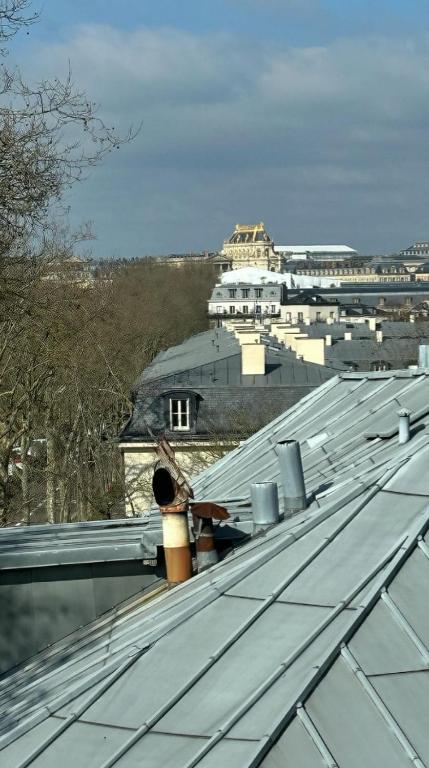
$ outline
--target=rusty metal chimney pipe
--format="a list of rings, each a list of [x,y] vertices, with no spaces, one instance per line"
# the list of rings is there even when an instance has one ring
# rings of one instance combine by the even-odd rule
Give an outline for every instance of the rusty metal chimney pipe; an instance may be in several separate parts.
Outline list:
[[[180,499],[178,486],[168,470],[164,467],[158,467],[154,473],[152,484],[155,499],[160,508],[162,518],[163,538],[167,580],[170,586],[182,583],[192,577],[192,562],[190,546],[190,538],[188,520],[188,500]]]
[[[277,450],[284,496],[284,510],[286,515],[303,510],[307,507],[306,493],[303,469],[299,442],[295,440],[286,440],[277,443]]]
[[[218,562],[218,554],[215,543],[214,528],[213,520],[225,520],[230,517],[226,509],[212,502],[191,502],[191,507],[194,523],[194,531],[196,543],[196,547],[198,570],[199,573],[214,565]]]

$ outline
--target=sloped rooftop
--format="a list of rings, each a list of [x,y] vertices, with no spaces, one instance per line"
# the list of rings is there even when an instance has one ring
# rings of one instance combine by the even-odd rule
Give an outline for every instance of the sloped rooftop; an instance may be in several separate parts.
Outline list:
[[[331,366],[322,366],[298,360],[294,354],[273,343],[266,344],[266,373],[253,376],[241,374],[241,355],[240,346],[234,335],[223,328],[219,328],[201,333],[188,339],[181,344],[160,353],[141,375],[135,385],[136,390],[158,380],[171,377],[171,385],[178,386],[214,387],[227,386],[253,386],[302,385],[317,386],[344,366],[336,362]]]
[[[295,436],[301,443],[309,503],[308,509],[267,531],[229,559],[147,606],[133,604],[121,616],[113,613],[74,634],[0,682],[2,766],[111,768],[254,766],[295,768],[408,766],[429,764],[428,716],[429,624],[427,617],[429,562],[429,485],[426,474],[429,455],[429,371],[341,375],[332,379],[197,478],[193,487],[213,500],[229,499],[232,505],[248,505],[251,481],[279,479],[275,443]],[[406,406],[413,412],[411,441],[399,446],[396,410]]]

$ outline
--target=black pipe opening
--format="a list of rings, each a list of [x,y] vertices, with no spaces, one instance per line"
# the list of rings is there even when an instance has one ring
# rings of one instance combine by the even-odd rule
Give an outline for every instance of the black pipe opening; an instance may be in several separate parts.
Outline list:
[[[160,507],[170,505],[174,500],[176,495],[176,485],[169,471],[162,467],[160,467],[155,470],[152,481],[152,485],[155,501]]]

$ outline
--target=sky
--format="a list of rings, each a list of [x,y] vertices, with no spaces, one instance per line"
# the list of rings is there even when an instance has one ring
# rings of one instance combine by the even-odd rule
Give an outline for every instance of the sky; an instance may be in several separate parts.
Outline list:
[[[70,62],[74,82],[99,104],[99,116],[125,134],[129,125],[142,126],[134,141],[111,154],[66,196],[73,228],[90,220],[97,239],[90,246],[95,258],[113,258],[219,249],[236,224],[263,221],[277,244],[348,244],[364,253],[391,253],[429,236],[428,204],[429,192],[429,3],[425,0],[122,0],[44,0],[40,6],[40,21],[12,42],[9,60],[18,62],[27,78],[66,76]]]

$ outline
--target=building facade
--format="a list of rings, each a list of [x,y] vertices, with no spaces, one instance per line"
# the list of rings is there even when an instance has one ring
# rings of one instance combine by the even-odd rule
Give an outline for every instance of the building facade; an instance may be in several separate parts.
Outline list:
[[[280,315],[281,306],[287,300],[287,289],[285,284],[269,283],[257,285],[249,283],[239,283],[237,284],[215,285],[208,303],[208,313],[210,318],[217,317],[246,316],[255,317],[274,317]]]
[[[225,241],[221,252],[221,256],[229,261],[232,269],[244,267],[255,267],[272,271],[281,272],[282,268],[283,259],[281,255],[275,252],[274,243],[266,230],[263,222],[249,225],[240,224],[236,224],[233,234]]]

